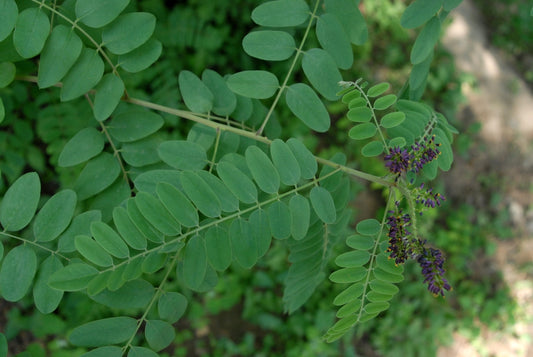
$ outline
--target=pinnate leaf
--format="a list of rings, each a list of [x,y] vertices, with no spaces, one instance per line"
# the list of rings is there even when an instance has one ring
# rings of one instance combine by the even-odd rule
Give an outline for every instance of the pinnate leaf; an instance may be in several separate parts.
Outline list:
[[[27,226],[34,216],[40,197],[40,189],[41,187],[39,177],[36,172],[30,172],[18,178],[9,188],[5,194],[0,205],[0,221],[6,231],[17,231],[22,229]]]
[[[310,128],[318,132],[324,132],[328,130],[330,126],[330,117],[324,105],[320,99],[310,87],[303,83],[296,83],[288,87],[286,93],[286,99],[289,109],[305,124]]]
[[[11,250],[5,257],[0,272],[0,290],[2,295],[5,300],[13,302],[18,301],[24,297],[32,283],[37,269],[37,258],[33,249],[26,245],[19,245]]]

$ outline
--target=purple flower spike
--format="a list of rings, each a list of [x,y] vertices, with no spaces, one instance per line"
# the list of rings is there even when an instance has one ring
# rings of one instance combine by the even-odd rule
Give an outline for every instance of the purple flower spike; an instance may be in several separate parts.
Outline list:
[[[424,249],[422,253],[417,259],[422,269],[422,273],[425,277],[424,282],[428,284],[428,290],[435,296],[439,295],[444,296],[444,290],[450,291],[451,287],[448,282],[444,277],[445,271],[443,267],[444,259],[439,249],[428,248],[430,249]]]
[[[389,257],[395,260],[396,265],[404,263],[406,259],[408,259],[410,254],[409,243],[407,237],[411,233],[406,228],[410,223],[411,220],[409,214],[402,214],[401,209],[398,209],[398,212],[390,211],[391,215],[387,217],[387,223],[389,226],[388,238],[389,236],[389,246],[387,250],[390,254]]]
[[[385,167],[389,168],[390,172],[400,175],[402,172],[406,172],[409,166],[410,156],[406,149],[402,149],[398,147],[395,147],[390,150],[390,153],[384,156],[385,162]]]

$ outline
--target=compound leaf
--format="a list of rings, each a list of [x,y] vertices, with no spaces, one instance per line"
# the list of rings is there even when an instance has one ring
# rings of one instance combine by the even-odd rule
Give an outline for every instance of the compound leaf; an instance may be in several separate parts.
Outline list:
[[[32,219],[39,203],[41,186],[38,174],[34,172],[30,172],[19,177],[9,188],[6,192],[2,200],[0,207],[0,222],[6,231],[18,231],[27,226]]]

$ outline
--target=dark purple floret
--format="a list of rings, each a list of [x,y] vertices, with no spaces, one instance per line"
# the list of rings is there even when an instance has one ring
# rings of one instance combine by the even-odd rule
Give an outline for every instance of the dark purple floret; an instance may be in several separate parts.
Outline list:
[[[418,195],[416,199],[416,203],[420,203],[429,208],[434,208],[441,205],[442,201],[445,201],[446,199],[444,196],[439,193],[433,193],[433,190],[430,188],[426,190],[424,190],[424,184],[422,184],[418,190]]]
[[[406,149],[402,149],[398,147],[395,147],[390,150],[390,153],[384,156],[385,166],[389,169],[391,173],[400,174],[403,172],[406,172],[409,166],[410,156]]]
[[[437,148],[441,144],[435,144],[434,139],[434,135],[428,140],[422,143],[418,142],[411,146],[412,152],[412,156],[410,169],[416,173],[418,173],[424,166],[426,164],[437,158],[440,152]]]
[[[404,263],[409,257],[410,251],[407,237],[411,233],[405,228],[409,225],[411,220],[409,214],[402,214],[401,209],[397,211],[399,212],[391,211],[387,219],[387,223],[389,226],[388,238],[389,236],[389,246],[387,251],[390,252],[389,257],[395,260],[396,265]]]
[[[420,256],[417,259],[422,269],[422,273],[425,277],[424,282],[428,284],[428,289],[432,294],[436,296],[440,295],[444,296],[444,290],[451,290],[451,287],[444,277],[445,271],[443,267],[444,259],[440,250],[432,248],[424,249]]]

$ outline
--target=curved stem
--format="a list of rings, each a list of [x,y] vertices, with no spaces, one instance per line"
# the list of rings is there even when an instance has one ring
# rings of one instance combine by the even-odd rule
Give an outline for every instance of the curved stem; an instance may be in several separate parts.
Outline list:
[[[305,43],[309,33],[317,11],[320,0],[317,0],[304,35],[294,57],[294,58],[282,84],[264,120],[261,126],[257,132],[258,135],[261,135],[277,104],[287,84],[289,79],[293,72],[299,57],[302,52],[302,49]]]

